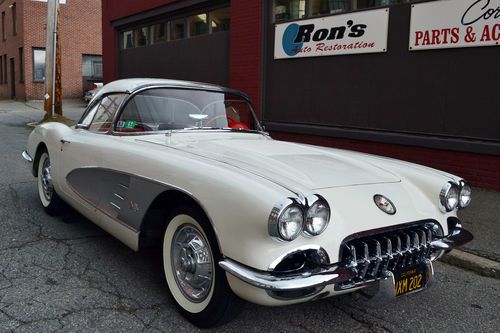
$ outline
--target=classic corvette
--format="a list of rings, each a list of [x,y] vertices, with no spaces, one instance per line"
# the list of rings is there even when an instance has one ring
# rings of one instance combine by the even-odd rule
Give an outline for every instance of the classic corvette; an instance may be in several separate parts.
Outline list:
[[[249,98],[242,92],[209,84],[157,79],[125,79],[106,84],[93,98],[77,125],[71,127],[58,123],[45,123],[35,128],[22,155],[30,164],[37,181],[41,204],[49,214],[57,214],[65,202],[134,250],[156,245],[161,249],[166,283],[183,316],[199,327],[211,327],[227,321],[234,315],[239,299],[270,306],[282,305],[313,300],[366,289],[396,297],[426,289],[433,280],[433,262],[448,251],[471,240],[473,236],[462,227],[456,210],[467,207],[471,199],[471,186],[459,177],[419,165],[356,152],[273,140],[264,130],[254,112]]]

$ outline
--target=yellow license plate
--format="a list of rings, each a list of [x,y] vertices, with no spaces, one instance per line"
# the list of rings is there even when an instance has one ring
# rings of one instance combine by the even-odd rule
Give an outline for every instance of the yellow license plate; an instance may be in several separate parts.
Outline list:
[[[399,296],[417,291],[425,288],[427,282],[428,276],[427,268],[425,264],[420,264],[412,267],[402,270],[394,272],[395,282],[395,290],[396,296]]]

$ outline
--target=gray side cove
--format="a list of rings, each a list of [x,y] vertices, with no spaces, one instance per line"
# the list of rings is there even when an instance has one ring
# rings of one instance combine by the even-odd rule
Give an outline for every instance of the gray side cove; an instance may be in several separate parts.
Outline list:
[[[137,232],[141,230],[141,224],[148,209],[153,200],[161,193],[167,190],[176,189],[165,184],[158,183],[150,179],[145,178],[107,169],[95,167],[88,167],[72,170],[67,176],[67,182],[78,195],[97,209],[122,224]]]

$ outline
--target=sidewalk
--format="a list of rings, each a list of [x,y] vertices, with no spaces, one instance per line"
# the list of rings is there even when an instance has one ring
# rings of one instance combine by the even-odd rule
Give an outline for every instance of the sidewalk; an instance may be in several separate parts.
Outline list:
[[[473,188],[472,204],[466,209],[458,213],[465,229],[469,230],[474,236],[474,240],[464,246],[459,250],[455,250],[443,257],[442,261],[472,270],[484,275],[500,278],[500,192],[478,188]],[[0,123],[16,126],[22,126],[27,123],[41,120],[44,114],[42,101],[35,101],[23,102],[8,100],[0,100]],[[63,100],[63,115],[69,119],[78,120],[81,116],[86,106],[82,100]]]
[[[42,119],[45,113],[43,109],[43,101],[30,101],[26,102],[10,100],[0,100],[0,114],[1,116],[0,121],[3,123],[19,122],[21,120],[26,120],[26,123],[31,122],[38,121]],[[87,104],[81,100],[75,99],[70,100],[63,100],[63,115],[67,118],[74,120],[79,120]]]

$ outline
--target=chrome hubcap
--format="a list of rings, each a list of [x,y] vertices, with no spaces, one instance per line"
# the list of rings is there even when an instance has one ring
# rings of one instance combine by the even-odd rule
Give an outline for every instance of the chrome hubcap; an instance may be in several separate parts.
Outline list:
[[[50,161],[48,158],[44,160],[41,175],[41,179],[43,194],[46,200],[50,201],[52,196],[53,190],[53,186],[52,182],[51,171]]]
[[[184,295],[190,300],[194,302],[202,302],[208,295],[212,286],[213,276],[213,261],[211,251],[209,247],[208,242],[202,234],[195,228],[188,225],[183,225],[175,232],[171,249],[171,262],[174,272],[174,276],[177,284]]]

